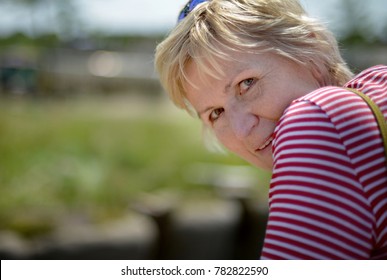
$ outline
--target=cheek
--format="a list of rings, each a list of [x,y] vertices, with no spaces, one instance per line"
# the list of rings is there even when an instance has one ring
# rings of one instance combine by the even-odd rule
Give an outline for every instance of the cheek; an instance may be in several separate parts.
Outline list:
[[[231,152],[255,166],[262,169],[268,170],[270,171],[272,167],[272,156],[271,151],[272,150],[268,149],[263,153],[259,156],[254,156],[248,152],[243,143],[236,138],[233,134],[224,130],[214,130],[214,135],[219,142],[227,149]]]
[[[267,97],[266,97],[260,101],[255,111],[260,113],[259,114],[262,118],[277,122],[281,117],[284,111],[290,104],[293,100],[294,99],[288,96],[289,95],[276,94],[272,94]]]
[[[237,154],[237,150],[240,149],[240,145],[241,145],[227,125],[223,124],[224,125],[220,125],[216,126],[212,129],[213,133],[218,141],[226,148],[231,151]]]
[[[230,133],[226,127],[216,127],[212,129],[217,140],[224,146],[229,149],[232,147],[234,141],[233,138],[232,134]]]
[[[216,138],[225,148],[242,158],[246,159],[246,150],[243,143],[235,137],[233,133],[231,133],[231,131],[224,129],[222,130],[215,130],[215,134]]]

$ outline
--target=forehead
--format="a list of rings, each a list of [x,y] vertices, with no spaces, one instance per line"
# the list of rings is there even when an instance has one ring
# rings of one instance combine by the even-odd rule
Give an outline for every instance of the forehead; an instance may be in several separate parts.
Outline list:
[[[185,90],[185,97],[193,115],[197,115],[200,119],[201,113],[211,106],[211,104],[216,104],[222,96],[224,94],[218,94],[223,90],[219,90],[223,87],[223,80],[219,77],[215,77],[208,75],[202,73],[199,66],[195,61],[191,61],[186,68],[187,81],[184,86]]]
[[[230,73],[230,72],[235,71],[244,60],[242,59],[236,59],[236,54],[230,52],[226,53],[222,53],[222,55],[207,54],[203,54],[199,56],[193,57],[189,60],[185,68],[185,74],[188,83],[191,82],[189,78],[193,76],[193,73],[201,79],[203,80],[212,79],[222,79]]]
[[[236,67],[236,65],[231,67],[230,65],[234,64],[232,61],[228,60],[217,59],[216,61],[202,60],[193,60],[189,61],[185,68],[185,77],[184,86],[186,93],[186,97],[188,97],[189,93],[200,91],[212,91],[226,82],[228,78],[232,73],[237,72],[240,67]]]
[[[185,75],[184,73],[185,79],[184,84],[189,84],[194,87],[198,82],[210,84],[219,81],[230,79],[242,71],[248,68],[265,68],[268,63],[276,63],[268,57],[269,54],[262,55],[262,53],[254,52],[227,51],[222,53],[225,54],[221,56],[207,55],[208,56],[203,55],[195,58],[191,58],[184,69]]]
[[[192,60],[187,63],[185,71],[186,79],[184,84],[185,96],[192,105],[192,100],[194,104],[204,103],[203,96],[204,92],[208,102],[212,97],[220,93],[226,93],[237,76],[246,69],[254,67],[254,63],[252,58],[245,54],[241,54],[240,56],[230,56],[226,59],[216,59],[216,62],[205,60]]]

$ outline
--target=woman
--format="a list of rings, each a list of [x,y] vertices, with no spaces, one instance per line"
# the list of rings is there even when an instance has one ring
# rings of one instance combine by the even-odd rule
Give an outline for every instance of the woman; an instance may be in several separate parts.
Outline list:
[[[340,55],[336,41],[330,32],[318,22],[308,17],[296,0],[203,0],[189,2],[179,16],[179,23],[156,49],[156,65],[162,83],[176,105],[198,115],[206,127],[210,127],[220,142],[228,149],[258,167],[272,170],[272,177],[269,193],[269,216],[262,255],[262,259],[387,259],[387,171],[383,143],[378,125],[368,105],[357,95],[345,88],[352,88],[367,94],[378,106],[387,118],[387,66],[377,66],[366,70],[354,77]]]

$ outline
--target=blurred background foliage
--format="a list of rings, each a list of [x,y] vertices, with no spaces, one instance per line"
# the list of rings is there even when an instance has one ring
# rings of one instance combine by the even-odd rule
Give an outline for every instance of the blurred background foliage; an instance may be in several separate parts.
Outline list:
[[[34,236],[48,231],[66,217],[71,216],[91,221],[98,222],[120,216],[138,199],[145,193],[173,192],[184,198],[216,196],[222,178],[226,178],[236,186],[247,187],[254,185],[252,195],[265,199],[270,175],[250,167],[232,155],[209,152],[203,144],[200,122],[171,106],[160,86],[153,68],[153,54],[155,46],[166,34],[109,34],[97,31],[87,32],[82,28],[82,21],[77,12],[75,1],[25,0],[1,0],[29,11],[30,29],[25,33],[17,31],[9,33],[0,37],[0,229],[10,229],[18,231],[26,236]],[[367,2],[341,0],[343,24],[340,28],[340,40],[344,55],[353,69],[357,71],[377,63],[386,63],[387,27],[383,27],[384,32],[374,33],[362,6]],[[36,11],[47,9],[45,24],[38,17]],[[226,167],[234,167],[234,173]],[[242,174],[240,167],[247,172]]]

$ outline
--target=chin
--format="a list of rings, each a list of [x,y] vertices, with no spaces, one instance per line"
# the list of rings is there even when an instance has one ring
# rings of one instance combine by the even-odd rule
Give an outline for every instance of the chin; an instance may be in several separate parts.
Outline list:
[[[259,153],[259,156],[254,156],[246,160],[256,167],[263,170],[271,172],[273,169],[273,159],[271,151],[271,149],[267,149],[266,151],[262,151],[260,155]]]
[[[272,172],[273,168],[273,157],[271,151],[271,144],[269,149],[269,147],[257,154],[257,155],[246,152],[242,153],[235,152],[233,153],[249,163],[255,167],[259,168],[259,169],[267,171]]]
[[[259,165],[254,165],[260,169],[271,172],[273,170],[273,166],[271,165],[266,165],[263,164]]]
[[[271,158],[270,159],[265,161],[259,160],[256,158],[252,158],[254,159],[244,159],[246,160],[251,164],[256,167],[262,170],[268,171],[271,172],[273,168],[273,162]]]

